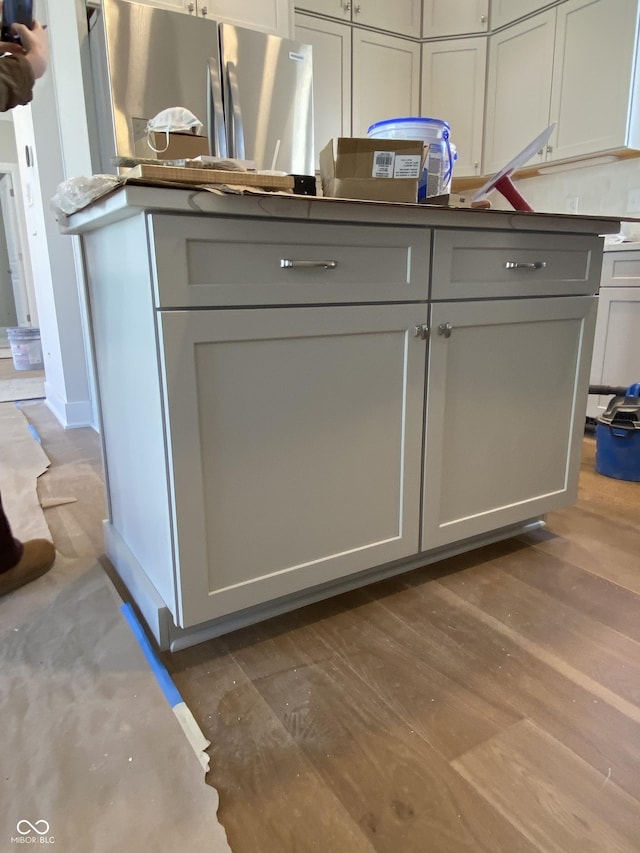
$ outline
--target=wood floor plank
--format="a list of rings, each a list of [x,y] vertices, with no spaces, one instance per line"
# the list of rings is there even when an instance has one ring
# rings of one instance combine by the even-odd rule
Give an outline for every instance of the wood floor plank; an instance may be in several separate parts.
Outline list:
[[[413,635],[415,655],[427,658],[453,680],[461,683],[490,702],[503,703],[521,716],[529,718],[588,762],[602,774],[607,774],[611,768],[619,784],[631,795],[640,799],[640,723],[604,701],[545,661],[536,657],[508,636],[493,629],[474,608],[433,580],[404,590],[400,589],[380,600],[393,616],[411,631],[404,636],[408,645]]]
[[[453,766],[533,843],[548,853],[602,853],[637,853],[640,837],[640,803],[620,789],[611,777],[603,776],[564,747],[528,721],[523,721],[491,739],[453,762]]]
[[[636,593],[640,593],[640,573],[638,569],[640,533],[636,527],[625,523],[617,523],[595,512],[574,506],[564,510],[550,514],[547,520],[548,527],[524,535],[519,539],[528,545],[533,545],[545,553],[558,557],[597,576],[605,578]]]
[[[220,797],[218,816],[226,831],[233,853],[294,853],[311,853],[319,850],[370,853],[375,850],[334,793],[318,775],[310,762],[243,672],[219,642],[204,644],[199,651],[200,663],[185,663],[185,656],[175,656],[173,678],[206,737],[210,742],[211,769],[206,780],[217,789]]]
[[[257,626],[247,635],[231,639],[230,652],[328,786],[337,796],[379,852],[428,850],[432,853],[463,853],[533,851],[533,847],[459,776],[441,756],[369,689],[357,681],[339,654],[330,652],[320,640],[313,624],[273,635],[265,626]]]
[[[500,568],[500,560],[491,565],[484,564],[481,569],[448,575],[439,581],[443,586],[543,649],[551,650],[558,660],[587,676],[640,709],[640,644],[599,622],[584,616],[575,609],[511,576]],[[523,551],[534,563],[537,557]]]
[[[407,631],[383,606],[374,600],[355,606],[353,596],[341,596],[339,600],[328,600],[316,608],[313,626],[316,633],[329,649],[338,654],[352,673],[398,714],[445,758],[450,759],[520,719],[520,715],[502,704],[488,701],[437,668],[432,655],[426,654],[428,648],[416,648],[415,637],[407,637]]]
[[[596,440],[592,437],[584,437],[577,507],[597,513],[617,524],[626,524],[640,532],[640,485],[636,482],[607,477],[595,471]]]
[[[578,611],[584,616],[594,620],[640,643],[640,594],[633,592],[606,579],[583,570],[564,560],[532,548],[523,553],[512,555],[509,560],[501,561],[501,570],[543,593],[552,597],[555,602],[560,602]],[[640,553],[635,560],[640,561]],[[636,573],[640,574],[639,566]]]

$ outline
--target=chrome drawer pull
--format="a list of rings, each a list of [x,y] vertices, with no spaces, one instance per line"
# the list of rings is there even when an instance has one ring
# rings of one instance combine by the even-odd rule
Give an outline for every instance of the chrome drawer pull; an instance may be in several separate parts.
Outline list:
[[[546,267],[547,263],[542,261],[538,261],[531,263],[523,263],[511,261],[507,261],[505,264],[505,269],[526,269],[535,270],[542,269]]]
[[[303,268],[316,268],[333,269],[337,267],[337,261],[333,260],[302,260],[280,259],[280,267],[284,269]]]

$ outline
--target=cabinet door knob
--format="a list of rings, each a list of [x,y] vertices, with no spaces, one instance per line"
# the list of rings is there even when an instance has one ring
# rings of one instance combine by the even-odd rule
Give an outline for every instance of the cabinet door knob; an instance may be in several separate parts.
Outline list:
[[[203,6],[201,10],[201,15],[204,17],[206,17],[208,12],[208,8],[205,6]]]
[[[451,335],[452,331],[452,327],[451,323],[443,323],[439,324],[438,329],[438,334],[448,339]]]
[[[428,336],[428,326],[425,324],[416,324],[413,329],[413,336],[422,340],[427,340]]]
[[[195,7],[194,3],[190,3],[187,5],[187,9],[189,13],[193,13],[195,9]]]
[[[352,7],[350,0],[347,0],[347,2],[344,2],[342,7],[345,12],[350,12]]]
[[[480,22],[483,24],[486,22],[487,18],[487,16],[483,14],[480,18]]]
[[[505,262],[505,269],[509,270],[512,269],[519,269],[536,270],[545,268],[547,264],[543,261],[538,261],[530,263],[526,263],[510,261]]]
[[[361,5],[359,4],[357,4],[354,9],[354,12],[356,15],[361,13]]]
[[[283,269],[305,269],[312,268],[335,269],[337,266],[337,260],[303,260],[281,259],[280,262],[280,267]]]

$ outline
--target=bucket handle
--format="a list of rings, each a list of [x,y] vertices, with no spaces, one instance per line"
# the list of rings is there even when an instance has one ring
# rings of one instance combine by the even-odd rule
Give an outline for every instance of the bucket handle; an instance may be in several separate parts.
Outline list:
[[[632,397],[636,398],[640,397],[640,383],[635,383],[630,386],[627,390],[625,396],[628,397]]]
[[[609,428],[611,435],[617,438],[621,438],[628,439],[637,432],[633,429],[626,429],[618,427],[614,427],[613,425],[609,425]]]
[[[449,137],[449,131],[445,128],[443,131],[443,138],[445,141],[448,157],[448,165],[447,170],[445,173],[443,181],[446,187],[452,175],[453,163]],[[640,390],[640,383],[638,386]]]

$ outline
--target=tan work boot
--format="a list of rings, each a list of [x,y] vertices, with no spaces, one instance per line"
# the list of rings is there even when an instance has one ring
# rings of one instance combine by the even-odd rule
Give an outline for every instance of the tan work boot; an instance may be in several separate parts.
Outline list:
[[[34,539],[23,542],[23,553],[19,562],[12,568],[0,574],[0,597],[5,595],[45,574],[54,564],[56,556],[55,548],[50,541],[43,539]]]

